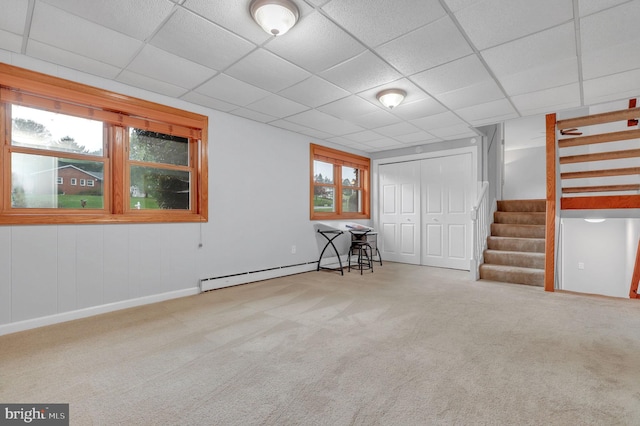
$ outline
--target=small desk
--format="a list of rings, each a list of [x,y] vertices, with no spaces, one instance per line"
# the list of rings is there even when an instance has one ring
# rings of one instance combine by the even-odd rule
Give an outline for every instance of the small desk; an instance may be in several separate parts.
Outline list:
[[[336,271],[340,271],[341,275],[344,275],[343,268],[339,252],[332,241],[345,232],[338,230],[322,230],[318,229],[317,232],[321,234],[327,241],[320,255],[318,262],[317,271],[321,269],[331,270]],[[340,267],[339,269],[325,267],[321,267],[321,261],[324,254],[326,250],[330,245],[333,249],[338,259]]]

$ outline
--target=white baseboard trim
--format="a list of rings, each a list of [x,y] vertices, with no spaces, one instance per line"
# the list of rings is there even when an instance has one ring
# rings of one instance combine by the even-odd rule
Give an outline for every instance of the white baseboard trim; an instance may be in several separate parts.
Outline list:
[[[278,267],[260,271],[241,273],[228,276],[216,277],[208,278],[200,280],[200,291],[203,292],[238,285],[280,277],[284,276],[313,271],[317,269],[317,261],[303,264],[288,266]]]
[[[150,304],[168,300],[199,294],[199,289],[196,287],[186,289],[137,298],[72,311],[6,324],[0,325],[0,336],[13,333],[55,324],[102,314],[128,308]]]

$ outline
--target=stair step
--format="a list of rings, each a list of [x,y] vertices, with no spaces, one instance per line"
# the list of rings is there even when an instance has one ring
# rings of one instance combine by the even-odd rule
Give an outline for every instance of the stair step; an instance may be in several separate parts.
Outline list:
[[[496,211],[494,214],[494,223],[519,224],[544,225],[546,222],[546,212],[510,212]]]
[[[501,200],[497,201],[498,211],[509,212],[546,212],[546,201],[541,199],[534,200]]]
[[[490,236],[487,240],[487,248],[493,250],[517,251],[520,252],[529,252],[544,253],[545,249],[545,238],[522,238],[510,237]]]
[[[493,223],[491,226],[491,235],[494,236],[528,238],[545,238],[545,225],[529,225],[509,224]]]
[[[489,249],[484,251],[484,262],[487,264],[492,264],[522,267],[529,268],[544,269],[545,265],[545,253],[519,252],[513,251],[491,250]]]
[[[539,269],[510,266],[487,264],[480,265],[480,278],[487,280],[510,283],[544,287],[544,270]]]

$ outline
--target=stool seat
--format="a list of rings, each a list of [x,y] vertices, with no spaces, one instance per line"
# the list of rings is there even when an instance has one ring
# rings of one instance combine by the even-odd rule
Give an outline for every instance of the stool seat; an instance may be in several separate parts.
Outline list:
[[[363,234],[356,234],[352,233],[352,240],[348,255],[348,271],[350,272],[351,268],[359,270],[362,276],[364,270],[371,270],[373,273],[373,250],[371,246],[364,237],[362,238]],[[357,260],[352,267],[352,257],[357,256]]]

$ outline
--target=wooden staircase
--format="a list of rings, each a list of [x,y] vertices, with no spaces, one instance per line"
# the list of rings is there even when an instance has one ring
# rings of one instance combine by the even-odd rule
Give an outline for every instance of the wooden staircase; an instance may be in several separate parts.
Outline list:
[[[484,253],[484,263],[480,267],[480,279],[544,287],[545,250],[545,200],[503,200],[498,202],[498,209],[494,214],[494,222],[491,226],[491,235],[487,240],[487,248]]]

